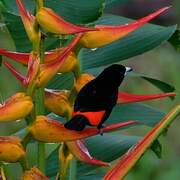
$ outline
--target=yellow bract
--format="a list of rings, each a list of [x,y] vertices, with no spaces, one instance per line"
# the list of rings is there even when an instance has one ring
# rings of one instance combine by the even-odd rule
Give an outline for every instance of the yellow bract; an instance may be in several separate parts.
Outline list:
[[[29,170],[26,170],[23,175],[21,179],[24,180],[48,180],[49,178],[44,175],[38,168],[34,167]]]
[[[94,76],[93,75],[84,73],[85,74],[83,74],[79,77],[75,83],[74,88],[75,86],[76,91],[79,92],[83,86],[87,84],[89,82],[94,79]]]
[[[13,136],[9,136],[3,137],[5,136],[0,136],[0,161],[11,162],[16,162],[21,159],[25,155],[25,151],[23,147],[20,142],[20,139],[17,137]]]
[[[72,108],[68,101],[69,93],[69,91],[63,90],[61,91],[49,91],[45,92],[45,105],[48,110],[52,112],[53,112],[58,115],[63,116],[71,115],[72,113]]]
[[[16,94],[12,96],[3,103],[5,104],[0,105],[0,122],[7,121],[12,121],[21,119],[28,115],[31,111],[33,107],[33,105],[32,98],[24,93],[16,93]]]

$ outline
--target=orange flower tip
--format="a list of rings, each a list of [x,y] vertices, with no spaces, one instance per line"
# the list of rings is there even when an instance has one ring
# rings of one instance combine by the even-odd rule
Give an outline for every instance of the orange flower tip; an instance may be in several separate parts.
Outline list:
[[[38,168],[34,167],[29,170],[26,170],[23,175],[21,179],[24,180],[49,180],[48,177],[45,176]]]
[[[0,114],[1,114],[0,118],[0,122],[10,121],[14,121],[17,120],[22,119],[28,115],[31,111],[33,107],[33,105],[32,98],[24,93],[16,93],[16,94],[7,99],[1,107],[0,105]]]
[[[85,32],[83,36],[80,41],[80,42],[84,47],[94,49],[92,48],[97,48],[111,43],[120,39],[126,36],[130,33],[134,31],[142,26],[146,23],[153,19],[162,13],[170,8],[171,7],[164,7],[146,16],[145,17],[135,21],[128,24],[122,25],[116,25],[112,26],[108,25],[96,25],[95,28],[99,29],[99,31]]]
[[[82,87],[95,78],[94,76],[90,74],[84,73],[85,74],[81,74],[80,78],[79,76],[74,85],[74,86],[77,92],[79,92],[82,88]]]
[[[21,158],[25,156],[25,151],[23,147],[20,142],[20,139],[17,137],[13,136],[9,136],[3,137],[5,136],[0,136],[0,161],[10,162],[8,163],[10,163],[19,161]]]
[[[93,28],[84,27],[75,25],[71,23],[66,21],[52,10],[53,9],[42,7],[38,12],[36,16],[38,22],[43,28],[52,33],[59,34],[73,34],[82,32],[93,31],[97,31],[97,29]]]

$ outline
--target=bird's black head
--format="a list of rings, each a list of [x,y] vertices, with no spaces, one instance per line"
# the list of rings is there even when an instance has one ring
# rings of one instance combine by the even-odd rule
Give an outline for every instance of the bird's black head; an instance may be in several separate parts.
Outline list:
[[[111,85],[117,87],[120,85],[124,78],[124,77],[127,73],[128,72],[132,71],[132,68],[123,66],[124,65],[114,64],[104,69],[101,74],[97,77],[97,80],[101,81],[101,84],[106,84],[107,86]]]

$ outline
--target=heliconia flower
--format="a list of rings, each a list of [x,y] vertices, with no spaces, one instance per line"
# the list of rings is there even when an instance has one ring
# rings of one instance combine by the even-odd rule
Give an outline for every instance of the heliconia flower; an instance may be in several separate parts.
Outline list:
[[[96,128],[87,128],[80,132],[66,129],[63,124],[58,121],[52,119],[45,116],[37,116],[35,121],[28,129],[29,132],[33,135],[34,139],[44,142],[50,142],[48,143],[67,141],[73,141],[86,138],[92,136],[99,134],[99,130]],[[109,125],[103,128],[103,131],[104,133],[110,131],[129,125],[137,123],[137,121],[135,121],[131,120],[131,121],[116,123],[118,124]]]
[[[96,25],[95,28],[99,30],[98,31],[86,32],[81,39],[80,42],[84,47],[89,48],[95,48],[103,46],[109,44],[126,36],[131,32],[132,32],[140,27],[151,20],[159,15],[171,7],[164,7],[153,13],[143,18],[131,23],[123,25],[109,26],[111,25]]]
[[[28,36],[31,41],[35,41],[39,40],[40,36],[40,32],[38,32],[34,26],[35,26],[35,18],[34,16],[30,14],[30,12],[26,10],[21,0],[16,0],[17,7],[18,7],[21,18],[24,25],[24,27]]]
[[[75,46],[78,42],[82,34],[78,34],[72,41],[58,58],[52,61],[48,62],[47,62],[44,64],[40,64],[40,71],[37,78],[36,79],[36,83],[37,87],[41,87],[46,85],[49,80],[56,74],[57,74],[60,69],[61,71],[62,72],[66,72],[65,71],[70,69],[71,68],[75,65],[76,65],[76,62],[69,63],[65,61],[68,59],[68,61],[72,60],[72,57],[71,59],[67,58]],[[28,68],[28,72],[26,76],[24,76],[15,69],[11,64],[4,60],[3,62],[4,64],[10,71],[22,84],[22,85],[27,86],[33,81],[36,76],[39,69],[39,57],[34,55],[30,56],[29,55]]]
[[[11,162],[16,162],[18,161],[25,156],[25,151],[23,147],[20,142],[20,139],[18,137],[12,136],[0,136],[0,161]]]
[[[150,132],[142,139],[132,148],[125,154],[122,157],[112,169],[110,169],[104,177],[103,179],[106,180],[112,180],[123,179],[124,177],[135,164],[145,152],[153,143],[168,127],[173,121],[180,113],[180,105],[177,105],[174,109],[169,112],[158,124],[154,126]]]
[[[75,88],[77,92],[79,92],[83,86],[89,82],[90,81],[94,79],[94,76],[90,74],[84,73],[82,74],[81,75],[76,81],[74,85]]]
[[[176,93],[172,92],[168,93],[150,94],[132,94],[124,92],[119,92],[118,97],[117,103],[120,104],[130,103],[139,102],[150,100],[158,99],[166,97],[176,96]]]
[[[66,144],[68,147],[68,148],[75,157],[82,162],[93,165],[104,166],[109,166],[110,164],[106,162],[104,162],[92,157],[89,152],[87,148],[83,142],[82,140],[78,140],[76,141],[66,142]]]
[[[49,180],[49,178],[44,175],[38,168],[34,167],[29,170],[26,170],[23,175],[21,179],[24,180]]]
[[[47,84],[47,83],[54,75],[58,73],[59,70],[67,59],[67,58],[75,46],[78,42],[82,35],[83,34],[78,34],[71,42],[61,55],[60,57],[53,61],[45,63],[46,64],[41,64],[40,69],[40,73],[39,75],[37,85],[38,83],[38,87],[41,87]]]
[[[46,89],[45,94],[45,105],[48,110],[56,114],[65,117],[63,116],[67,117],[67,116],[72,114],[72,107],[69,103],[68,98],[69,98],[69,94],[70,92],[66,90],[57,91],[49,90]]]
[[[52,10],[53,9],[42,7],[38,12],[36,15],[37,20],[40,25],[49,32],[57,34],[65,34],[63,35],[69,34],[73,34],[82,32],[93,31],[97,29],[85,27],[75,25],[71,23],[66,21]]]
[[[29,59],[31,55],[31,53],[25,53],[9,51],[2,48],[0,48],[0,54],[10,58],[16,61],[17,62],[27,65],[28,65]],[[76,53],[71,52],[70,53],[66,60],[63,64],[62,67],[60,67],[59,71],[60,73],[69,72],[73,70],[77,62],[77,58],[75,54]],[[55,60],[59,57],[60,57],[63,52],[64,52],[65,48],[64,46],[63,48],[59,48],[51,51],[45,52],[45,62],[47,62]]]
[[[24,93],[16,93],[16,94],[7,99],[4,103],[0,105],[0,122],[7,121],[13,121],[21,119],[27,116],[31,111],[33,107],[33,105],[32,98]]]

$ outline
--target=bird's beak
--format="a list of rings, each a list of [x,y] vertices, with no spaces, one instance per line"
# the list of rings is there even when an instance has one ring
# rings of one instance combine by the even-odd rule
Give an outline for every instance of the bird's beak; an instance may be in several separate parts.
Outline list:
[[[129,72],[133,71],[134,70],[130,67],[125,67],[126,69],[125,75]]]

